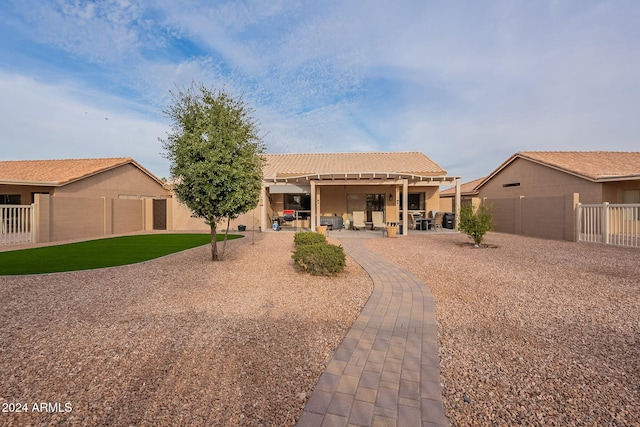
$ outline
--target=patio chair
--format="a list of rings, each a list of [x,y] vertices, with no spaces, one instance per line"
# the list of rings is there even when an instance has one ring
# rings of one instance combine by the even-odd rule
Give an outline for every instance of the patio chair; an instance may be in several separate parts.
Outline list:
[[[409,215],[410,219],[410,223],[412,220],[413,224],[413,229],[416,230],[424,230],[423,226],[424,224],[422,220],[422,215],[418,213],[413,213],[415,214]]]
[[[364,211],[353,211],[353,220],[352,227],[355,231],[361,228],[364,229],[366,228],[365,221],[365,215]]]
[[[372,225],[374,229],[382,228],[382,229],[386,228],[386,224],[384,220],[384,212],[382,211],[373,211],[372,214],[372,221],[373,225]]]
[[[439,230],[437,229],[443,230],[443,224],[442,226],[444,216],[444,212],[437,212],[435,216],[433,225],[435,230]]]

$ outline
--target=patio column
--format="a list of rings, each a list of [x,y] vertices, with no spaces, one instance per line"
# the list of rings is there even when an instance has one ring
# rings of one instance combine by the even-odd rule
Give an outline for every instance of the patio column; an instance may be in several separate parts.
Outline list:
[[[461,184],[459,179],[456,179],[455,186],[455,213],[454,230],[458,231],[458,224],[460,219],[461,199]]]
[[[408,179],[403,179],[403,195],[402,206],[403,228],[403,234],[404,236],[408,235],[408,183]]]
[[[310,181],[311,187],[311,216],[310,223],[311,231],[316,231],[316,221],[317,209],[320,201],[317,197],[316,192],[316,182],[312,180]]]

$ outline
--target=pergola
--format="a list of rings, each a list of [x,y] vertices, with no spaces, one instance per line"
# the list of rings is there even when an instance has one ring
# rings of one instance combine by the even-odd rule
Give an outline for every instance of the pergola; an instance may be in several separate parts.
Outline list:
[[[269,199],[268,194],[294,192],[298,192],[304,189],[310,191],[311,201],[311,230],[315,231],[316,226],[320,224],[319,208],[322,203],[319,188],[322,187],[355,185],[360,186],[392,186],[395,190],[394,199],[397,205],[395,222],[399,222],[399,213],[404,219],[409,216],[408,197],[402,198],[402,206],[399,206],[400,193],[408,194],[410,185],[412,188],[427,187],[438,187],[442,185],[455,185],[456,229],[459,216],[460,202],[460,177],[456,176],[436,175],[423,175],[406,173],[386,172],[352,172],[348,173],[324,173],[302,174],[279,174],[263,182],[260,204],[261,230],[269,229],[266,204]],[[408,235],[408,227],[404,226],[402,234]],[[388,222],[394,220],[387,218]]]

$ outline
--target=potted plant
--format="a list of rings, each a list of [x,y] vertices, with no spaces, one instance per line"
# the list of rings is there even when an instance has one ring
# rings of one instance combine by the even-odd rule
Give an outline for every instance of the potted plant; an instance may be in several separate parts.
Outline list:
[[[392,238],[396,237],[398,230],[398,223],[396,222],[387,222],[386,227],[386,229],[387,237]]]

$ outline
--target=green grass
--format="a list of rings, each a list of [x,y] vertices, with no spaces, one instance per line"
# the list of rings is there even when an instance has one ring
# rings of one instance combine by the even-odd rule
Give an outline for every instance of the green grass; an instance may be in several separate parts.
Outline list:
[[[50,273],[101,268],[137,263],[210,243],[211,239],[210,234],[150,234],[118,237],[36,248],[11,251],[0,252],[0,275],[16,275]],[[229,234],[228,239],[235,239],[243,236]],[[223,240],[224,235],[218,234],[217,241]]]

